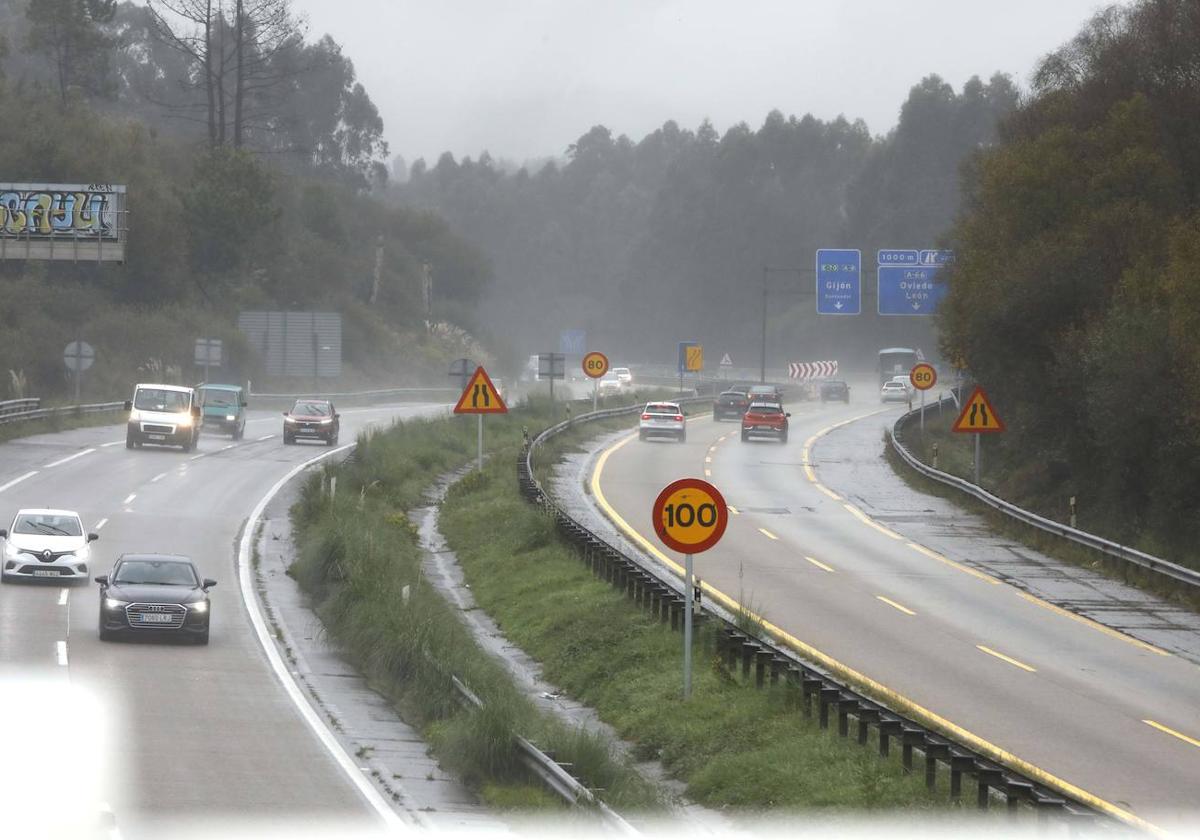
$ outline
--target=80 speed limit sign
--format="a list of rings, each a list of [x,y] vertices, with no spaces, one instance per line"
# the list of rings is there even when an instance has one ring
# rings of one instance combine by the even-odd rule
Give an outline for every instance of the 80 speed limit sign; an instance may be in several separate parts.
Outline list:
[[[582,363],[582,367],[585,374],[594,379],[602,378],[609,370],[609,359],[602,353],[594,351],[584,356]]]
[[[684,554],[700,553],[714,547],[725,531],[728,520],[728,508],[720,492],[711,484],[700,479],[688,478],[675,481],[662,490],[655,501],[653,509],[653,524],[659,539],[670,548]]]

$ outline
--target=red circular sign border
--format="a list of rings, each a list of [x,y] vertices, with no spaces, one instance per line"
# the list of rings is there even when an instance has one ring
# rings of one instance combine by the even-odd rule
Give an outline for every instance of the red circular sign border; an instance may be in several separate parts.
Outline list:
[[[581,366],[586,376],[595,379],[601,378],[608,373],[611,368],[611,364],[606,354],[598,351],[591,351],[585,354],[581,362]],[[594,375],[587,370],[586,365],[587,359],[593,356],[598,356],[604,359],[605,364],[605,368],[604,372],[598,375]]]
[[[652,522],[657,536],[669,548],[683,554],[697,554],[711,549],[722,538],[728,523],[728,507],[721,492],[709,482],[696,478],[683,478],[675,481],[665,487],[659,494],[654,503],[652,511]],[[693,489],[702,491],[713,497],[717,505],[718,515],[716,528],[710,536],[700,543],[689,545],[678,542],[666,532],[662,520],[663,509],[669,496],[682,489]]]
[[[916,389],[921,391],[930,390],[936,385],[937,378],[937,373],[936,368],[926,362],[921,362],[914,366],[909,375],[910,382]],[[928,367],[933,373],[933,380],[928,387],[922,388],[913,381],[913,375],[918,367]]]

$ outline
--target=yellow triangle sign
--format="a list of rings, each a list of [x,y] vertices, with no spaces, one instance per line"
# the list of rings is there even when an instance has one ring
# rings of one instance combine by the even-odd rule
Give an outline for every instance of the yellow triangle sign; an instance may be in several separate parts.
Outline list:
[[[996,413],[986,394],[981,387],[976,387],[970,396],[963,405],[962,410],[952,428],[953,432],[970,433],[989,433],[1004,432],[1006,428],[1004,423]]]
[[[507,407],[495,386],[483,367],[479,366],[472,376],[454,408],[454,414],[498,414],[507,413]]]

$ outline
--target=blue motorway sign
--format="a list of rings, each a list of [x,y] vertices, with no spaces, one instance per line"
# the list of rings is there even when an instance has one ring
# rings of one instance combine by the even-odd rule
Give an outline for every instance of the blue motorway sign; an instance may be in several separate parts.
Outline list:
[[[926,249],[919,252],[919,264],[925,266],[940,266],[954,262],[955,256],[953,250],[944,250]]]
[[[818,314],[858,315],[861,311],[861,251],[854,249],[817,249],[816,254],[816,305]]]
[[[940,265],[910,267],[904,266],[882,266],[878,267],[878,314],[883,315],[912,315],[925,316],[932,315],[946,293],[946,286],[939,281]]]
[[[560,347],[559,352],[566,355],[582,355],[587,352],[586,343],[586,334],[585,330],[571,329],[569,330],[563,330],[560,335]]]
[[[877,251],[877,264],[880,266],[897,266],[918,265],[920,261],[918,249],[881,249]]]

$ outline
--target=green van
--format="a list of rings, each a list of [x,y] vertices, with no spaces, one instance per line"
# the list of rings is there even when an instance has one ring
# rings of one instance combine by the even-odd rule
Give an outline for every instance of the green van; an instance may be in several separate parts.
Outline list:
[[[205,383],[196,387],[203,416],[203,428],[207,431],[218,430],[230,434],[233,440],[239,440],[243,437],[245,428],[247,400],[245,392],[241,386]]]

